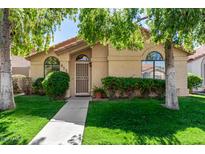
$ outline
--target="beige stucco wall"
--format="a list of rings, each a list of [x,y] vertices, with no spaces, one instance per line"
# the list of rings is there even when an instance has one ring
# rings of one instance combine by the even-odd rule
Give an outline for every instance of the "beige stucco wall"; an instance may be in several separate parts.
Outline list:
[[[108,76],[108,62],[107,58],[108,54],[108,48],[107,46],[103,46],[98,44],[97,46],[96,44],[96,46],[92,48],[92,60],[91,58],[92,66],[92,84],[91,82],[92,87],[91,92],[93,88],[95,86],[101,86],[101,79],[107,76]]]
[[[178,89],[179,93],[179,96],[188,96],[189,92],[188,88],[187,87],[187,75],[188,77],[187,68],[187,54],[178,49],[175,49],[174,52],[175,63],[176,75],[176,85]]]
[[[148,42],[144,45],[144,49],[139,51],[125,50],[119,51],[109,46],[108,61],[109,68],[108,69],[108,75],[111,76],[125,76],[129,77],[130,76],[137,77],[141,77],[141,60],[145,60],[146,57],[148,53],[152,51],[156,51],[160,52],[164,59],[165,56],[164,51],[164,49],[162,45],[155,45]],[[174,49],[174,54],[176,70],[176,84],[178,91],[178,95],[182,96],[186,96],[188,95],[187,82],[187,54],[184,52],[178,49]]]
[[[69,56],[70,56],[69,54],[65,52],[64,54],[58,55],[52,50],[50,52],[46,53],[42,53],[32,57],[30,60],[31,62],[31,69],[30,76],[34,79],[38,78],[39,77],[44,77],[44,62],[48,57],[53,56],[57,58],[60,62],[60,70],[65,72],[69,72],[68,68],[69,62]]]
[[[162,45],[156,45],[146,42],[145,46],[143,50],[137,51],[126,50],[118,51],[110,46],[104,46],[98,44],[91,49],[85,50],[86,51],[75,52],[69,53],[71,52],[64,52],[60,55],[56,55],[55,52],[51,51],[48,54],[44,53],[34,56],[30,59],[31,63],[31,71],[30,76],[34,79],[39,77],[43,77],[44,70],[44,62],[47,57],[52,56],[57,57],[60,61],[60,70],[62,71],[69,72],[71,80],[70,85],[70,90],[67,91],[67,96],[75,96],[75,60],[78,54],[85,54],[89,57],[91,61],[90,70],[90,92],[92,95],[92,88],[95,86],[101,86],[101,78],[108,76],[130,76],[141,77],[141,60],[145,60],[145,58],[149,52],[153,51],[157,51],[161,53],[164,58],[164,50]],[[187,54],[179,49],[174,49],[174,54],[176,70],[176,79],[177,87],[179,90],[179,95],[184,96],[188,95],[187,82]]]

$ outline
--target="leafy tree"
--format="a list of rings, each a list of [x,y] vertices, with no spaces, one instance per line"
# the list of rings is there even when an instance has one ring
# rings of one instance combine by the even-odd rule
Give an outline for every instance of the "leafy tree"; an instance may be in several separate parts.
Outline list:
[[[164,106],[171,109],[179,109],[176,84],[173,48],[177,46],[178,47],[182,47],[189,52],[193,49],[194,46],[200,44],[204,43],[205,39],[204,9],[81,9],[79,16],[80,24],[78,25],[80,29],[79,32],[79,36],[90,44],[93,45],[98,42],[104,44],[110,44],[114,47],[118,49],[130,48],[135,50],[143,48],[145,37],[144,32],[142,27],[142,23],[145,19],[149,27],[150,27],[151,39],[154,43],[159,43],[163,44],[165,53],[165,63],[166,93],[166,102]]]
[[[27,55],[34,50],[37,51],[45,51],[48,49],[50,42],[53,38],[54,33],[65,17],[69,16],[72,19],[77,12],[77,9],[11,9],[5,8],[0,10],[0,58],[1,64],[0,71],[1,69],[0,76],[0,110],[10,109],[15,107],[15,103],[13,97],[13,92],[11,74],[11,60],[10,56],[12,50],[12,54],[21,55]]]

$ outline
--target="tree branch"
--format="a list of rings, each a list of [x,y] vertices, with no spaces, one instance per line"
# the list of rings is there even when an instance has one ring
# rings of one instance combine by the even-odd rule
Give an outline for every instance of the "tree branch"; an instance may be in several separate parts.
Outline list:
[[[136,21],[135,23],[138,23],[142,21],[147,19],[148,17],[149,16],[145,16],[141,18]]]

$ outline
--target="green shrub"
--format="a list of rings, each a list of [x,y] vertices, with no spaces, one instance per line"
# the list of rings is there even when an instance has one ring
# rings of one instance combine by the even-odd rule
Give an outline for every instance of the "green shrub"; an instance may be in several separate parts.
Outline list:
[[[44,89],[46,93],[46,95],[47,95],[52,98],[57,99],[62,99],[65,95],[66,90],[69,88],[70,77],[69,76],[67,73],[59,71],[56,71],[49,73],[45,78],[42,83]]]
[[[109,76],[107,77],[102,79],[102,83],[104,87],[108,92],[110,98],[114,98],[115,96],[115,91],[118,90],[118,89],[120,85],[119,86],[120,83],[119,78]]]
[[[198,76],[191,73],[188,73],[188,79],[187,83],[188,81],[188,86],[190,93],[192,92],[193,88],[197,88],[201,86],[203,81],[201,77]]]
[[[45,91],[44,91],[42,83],[44,79],[43,77],[39,77],[41,78],[37,78],[34,82],[32,86],[33,86],[34,92],[36,94],[40,95],[44,95],[45,93]]]
[[[101,94],[103,98],[106,97],[106,93],[104,88],[103,87],[99,87],[95,86],[93,89],[93,91],[94,97],[97,93],[101,93]]]
[[[160,97],[164,96],[165,90],[165,82],[164,80],[154,79],[137,78],[131,77],[115,77],[109,76],[104,78],[103,77],[102,82],[103,86],[106,90],[110,98],[115,98],[116,96],[116,92],[119,91],[120,93],[120,97],[124,97],[123,96],[124,93],[127,97],[131,97],[135,96],[135,93],[137,90],[140,91],[142,97],[147,97],[151,94],[154,93],[158,96]]]

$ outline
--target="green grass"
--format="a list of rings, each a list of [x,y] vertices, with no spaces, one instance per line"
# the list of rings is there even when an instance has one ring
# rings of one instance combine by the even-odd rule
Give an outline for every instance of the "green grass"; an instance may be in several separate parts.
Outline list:
[[[194,95],[189,97],[180,97],[180,111],[169,110],[164,108],[159,104],[165,103],[162,100],[150,99],[117,100],[109,101],[95,101],[90,103],[88,113],[86,125],[83,140],[83,144],[90,144],[94,145],[101,144],[138,144],[142,145],[151,144],[205,144],[205,96],[198,96]]]
[[[0,144],[28,144],[32,139],[43,127],[55,114],[63,105],[63,101],[51,101],[45,96],[19,96],[15,97],[15,99],[17,108],[14,110],[0,112]]]

